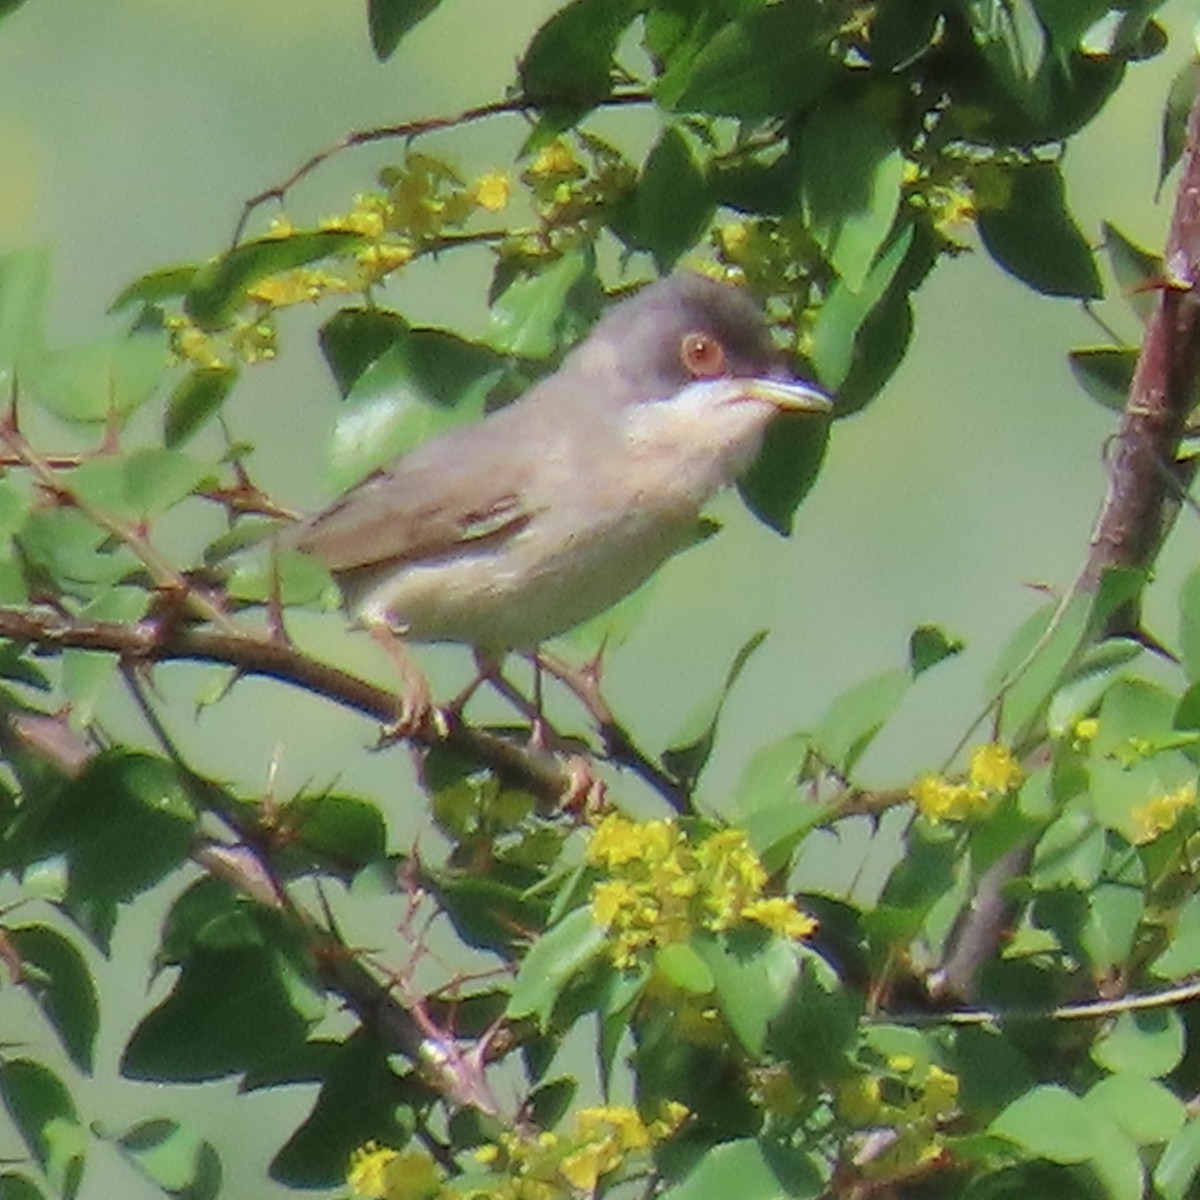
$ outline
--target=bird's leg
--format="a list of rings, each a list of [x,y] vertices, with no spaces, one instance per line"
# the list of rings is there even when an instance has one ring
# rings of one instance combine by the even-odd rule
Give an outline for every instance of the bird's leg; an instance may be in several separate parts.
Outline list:
[[[551,747],[551,732],[543,715],[542,702],[541,673],[534,658],[534,699],[529,699],[511,683],[502,671],[502,661],[489,652],[477,647],[473,651],[477,672],[475,680],[451,702],[450,711],[458,714],[473,695],[486,681],[522,715],[531,722],[529,749],[535,752],[548,751]]]
[[[367,621],[366,628],[368,633],[390,659],[399,676],[398,707],[396,718],[386,732],[393,737],[405,737],[430,726],[440,734],[444,734],[446,724],[444,715],[434,706],[428,680],[391,627],[381,621]]]

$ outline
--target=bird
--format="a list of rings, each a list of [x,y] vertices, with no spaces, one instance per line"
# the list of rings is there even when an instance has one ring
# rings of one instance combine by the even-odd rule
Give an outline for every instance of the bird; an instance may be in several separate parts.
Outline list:
[[[508,406],[434,437],[367,478],[299,526],[288,540],[293,547],[319,561],[337,581],[348,613],[387,649],[407,683],[400,722],[418,725],[430,711],[428,688],[401,643],[465,643],[490,662],[513,650],[535,655],[541,645],[610,607],[649,578],[667,559],[696,540],[705,504],[744,473],[758,454],[771,417],[781,411],[828,415],[833,401],[819,388],[794,376],[773,341],[763,311],[743,287],[690,270],[678,270],[611,306],[556,370]]]

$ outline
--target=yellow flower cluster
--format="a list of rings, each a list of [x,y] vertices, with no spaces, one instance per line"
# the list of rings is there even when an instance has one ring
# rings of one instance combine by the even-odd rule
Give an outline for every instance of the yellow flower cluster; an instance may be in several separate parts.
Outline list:
[[[352,1154],[347,1180],[353,1195],[364,1200],[432,1200],[443,1190],[443,1181],[438,1168],[428,1154],[420,1150],[399,1151],[369,1143]]]
[[[1019,787],[1024,779],[1023,770],[1010,749],[999,742],[977,746],[970,758],[967,781],[951,781],[937,775],[929,774],[920,777],[910,791],[919,811],[930,821],[963,821],[988,814],[998,799]]]
[[[557,1200],[578,1192],[593,1193],[599,1181],[651,1149],[657,1143],[672,1135],[688,1116],[688,1109],[675,1102],[667,1103],[660,1118],[647,1124],[633,1107],[624,1106],[599,1106],[578,1111],[567,1134],[544,1132],[530,1138],[508,1132],[496,1142],[477,1151],[479,1161],[502,1172],[505,1180],[499,1187],[476,1193],[500,1200]]]
[[[481,1148],[475,1155],[491,1176],[486,1183],[453,1188],[427,1153],[420,1150],[396,1151],[371,1143],[353,1154],[347,1178],[352,1194],[362,1200],[569,1200],[580,1192],[593,1193],[601,1179],[624,1167],[678,1130],[689,1113],[683,1105],[669,1101],[658,1120],[646,1123],[635,1109],[625,1106],[601,1106],[579,1110],[568,1133],[541,1132],[531,1136],[513,1132],[502,1134],[497,1142]]]
[[[921,1069],[909,1056],[897,1055],[888,1060],[888,1088],[878,1076],[865,1073],[842,1084],[835,1097],[836,1109],[840,1117],[856,1129],[889,1129],[895,1137],[881,1153],[872,1157],[863,1164],[864,1173],[874,1178],[902,1177],[914,1168],[938,1159],[945,1153],[941,1127],[956,1115],[958,1107],[959,1081],[957,1076],[934,1064]]]
[[[1195,782],[1191,781],[1172,792],[1160,794],[1143,805],[1135,807],[1131,814],[1135,831],[1135,842],[1140,845],[1148,843],[1175,827],[1182,813],[1195,807],[1197,798],[1197,787]]]
[[[751,921],[789,938],[804,938],[815,932],[816,922],[800,911],[789,897],[763,895],[768,875],[741,830],[723,829],[693,840],[672,819],[636,823],[612,812],[596,826],[587,849],[588,863],[609,876],[594,885],[591,899],[593,920],[610,933],[613,962],[622,969],[634,966],[645,949],[686,941],[697,930],[720,932]]]

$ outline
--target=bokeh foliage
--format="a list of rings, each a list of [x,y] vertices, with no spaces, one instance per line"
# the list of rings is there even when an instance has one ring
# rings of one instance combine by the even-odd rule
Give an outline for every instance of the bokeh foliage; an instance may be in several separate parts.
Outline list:
[[[859,760],[913,688],[962,646],[933,626],[914,630],[907,658],[831,701],[822,720],[752,754],[723,822],[695,802],[727,695],[762,639],[746,644],[715,697],[679,697],[685,732],[638,772],[674,811],[640,823],[619,814],[624,796],[647,803],[631,773],[610,775],[610,808],[560,803],[553,776],[521,769],[523,731],[486,731],[508,741],[423,740],[420,795],[439,836],[417,850],[393,837],[394,798],[315,790],[288,797],[239,794],[221,781],[221,764],[184,762],[148,684],[150,663],[195,656],[344,701],[352,690],[270,635],[261,605],[321,605],[330,581],[298,556],[257,565],[236,555],[288,514],[253,481],[254,458],[224,409],[243,373],[287,352],[279,314],[298,305],[324,305],[319,345],[342,403],[330,460],[345,485],[427,436],[516,396],[588,329],[608,295],[684,263],[738,278],[760,296],[794,362],[837,395],[839,420],[876,401],[905,355],[913,329],[912,296],[940,262],[975,245],[1044,299],[1098,300],[1107,274],[1143,318],[1164,284],[1161,258],[1107,225],[1100,254],[1072,217],[1061,157],[1134,66],[1167,46],[1150,0],[877,0],[571,0],[533,35],[508,96],[459,115],[350,134],[345,144],[395,140],[396,163],[316,228],[260,213],[287,185],[249,204],[233,246],[204,263],[169,265],[132,283],[113,303],[126,326],[110,340],[59,348],[45,331],[46,256],[30,251],[0,257],[0,364],[13,404],[0,428],[1,864],[21,890],[0,935],[10,985],[29,990],[63,1054],[3,1048],[0,1093],[29,1157],[0,1174],[2,1196],[72,1196],[105,1143],[169,1196],[215,1197],[222,1187],[219,1149],[165,1117],[113,1133],[81,1110],[74,1084],[92,1070],[101,1017],[92,969],[128,909],[165,885],[172,897],[150,974],[171,982],[123,1048],[124,1075],[173,1085],[236,1076],[247,1091],[314,1083],[313,1110],[274,1155],[272,1175],[293,1188],[342,1187],[384,1197],[494,1196],[546,1200],[635,1185],[684,1199],[889,1193],[1184,1198],[1200,1171],[1196,1067],[1188,986],[1200,973],[1200,904],[1194,887],[1200,707],[1200,574],[1183,587],[1173,666],[1152,662],[1141,630],[1113,626],[1145,588],[1152,562],[1107,574],[1034,615],[999,661],[987,713],[963,715],[963,755],[885,793],[857,782]],[[492,254],[491,325],[481,338],[415,325],[389,305],[388,283],[417,260],[472,249]],[[819,835],[898,808],[908,813],[903,852],[877,894],[807,892],[794,867]],[[781,423],[742,489],[757,516],[784,532],[820,468],[830,428]],[[478,121],[525,121],[525,138],[512,168],[466,177],[452,161],[455,131]],[[1104,406],[1121,409],[1130,391],[1138,348],[1109,344],[1072,353],[1077,379]],[[385,59],[439,0],[369,0],[371,45]],[[991,938],[962,970],[962,916],[1008,863]],[[134,695],[148,718],[146,745],[114,744],[103,730],[116,683]],[[597,112],[651,111],[657,132],[637,153],[591,126]],[[222,534],[184,559],[163,531],[216,504],[227,518]],[[1165,108],[1161,178],[1169,180],[1196,80],[1189,67]],[[631,731],[583,728],[587,754],[630,761]],[[579,1025],[594,1031],[594,1079],[557,1056]],[[358,911],[385,904],[394,918],[364,944]],[[1089,1011],[1076,1003],[1132,992],[1159,1000]],[[42,434],[28,438],[16,417],[32,409]],[[630,1103],[577,1104],[597,1091]]]

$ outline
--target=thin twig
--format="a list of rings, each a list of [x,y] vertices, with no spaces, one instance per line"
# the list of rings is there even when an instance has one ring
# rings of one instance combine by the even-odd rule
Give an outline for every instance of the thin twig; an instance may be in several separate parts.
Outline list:
[[[456,114],[421,119],[352,131],[312,155],[281,182],[265,189],[245,202],[233,236],[233,246],[240,243],[249,219],[256,209],[272,200],[282,202],[290,190],[327,161],[346,150],[384,140],[413,139],[434,132],[458,127],[481,120],[503,115],[524,115],[536,110],[537,105],[522,96],[491,102],[466,109]],[[653,96],[643,89],[615,93],[601,102],[601,107],[615,107],[653,103]]]

